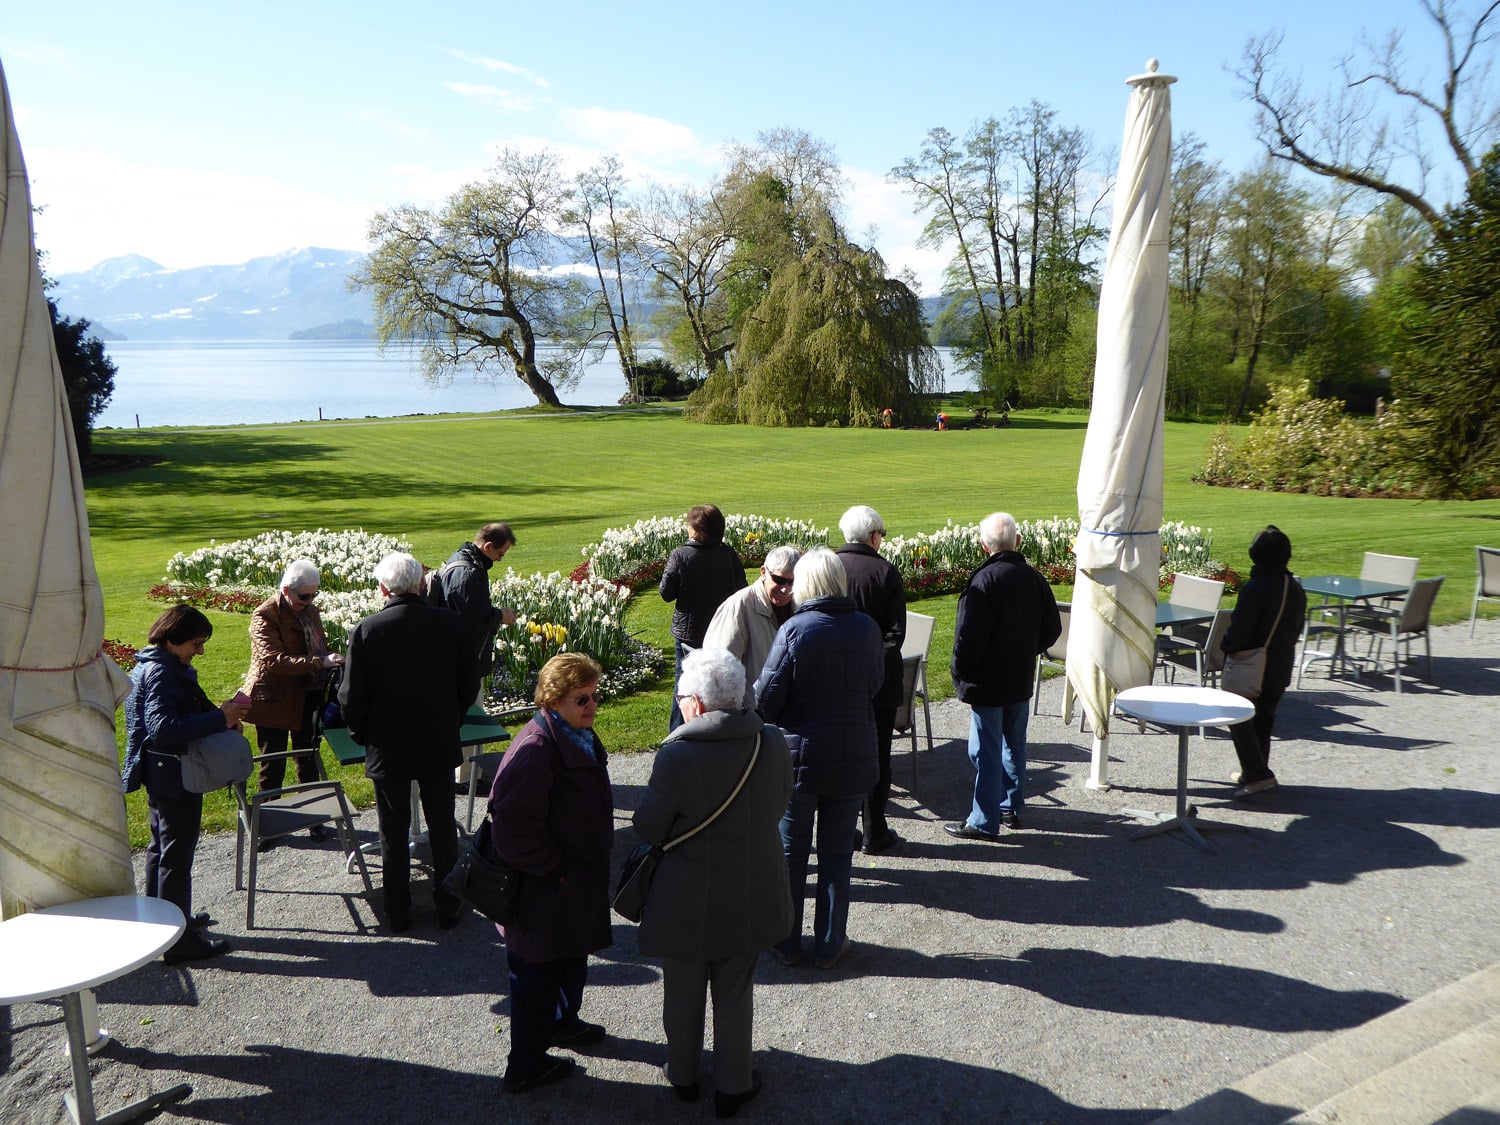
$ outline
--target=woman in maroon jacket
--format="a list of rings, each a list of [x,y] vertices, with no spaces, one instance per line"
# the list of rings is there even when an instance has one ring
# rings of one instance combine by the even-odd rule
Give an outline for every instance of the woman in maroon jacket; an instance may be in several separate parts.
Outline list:
[[[589,954],[611,945],[609,878],[614,809],[605,749],[593,731],[601,666],[584,654],[563,652],[541,669],[535,696],[538,712],[509,746],[495,779],[489,803],[495,854],[527,875],[512,923],[500,928],[506,942],[511,994],[511,1043],[503,1088],[518,1093],[563,1080],[576,1068],[571,1060],[548,1054],[548,1047],[580,1048],[602,1041],[606,1030],[579,1017]]]

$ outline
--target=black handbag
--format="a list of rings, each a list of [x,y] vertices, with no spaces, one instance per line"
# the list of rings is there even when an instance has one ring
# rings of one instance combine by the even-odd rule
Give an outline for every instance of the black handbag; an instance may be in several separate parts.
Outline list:
[[[443,881],[444,889],[467,903],[490,920],[503,925],[509,924],[514,918],[525,874],[493,855],[490,835],[491,821],[487,815],[473,835],[464,841],[453,867]]]
[[[629,921],[639,923],[644,915],[652,881],[659,865],[666,852],[676,847],[711,824],[729,807],[748,779],[758,757],[762,736],[757,732],[757,742],[743,774],[729,795],[714,813],[690,830],[664,844],[638,843],[628,856],[622,870],[613,901],[614,910]]]

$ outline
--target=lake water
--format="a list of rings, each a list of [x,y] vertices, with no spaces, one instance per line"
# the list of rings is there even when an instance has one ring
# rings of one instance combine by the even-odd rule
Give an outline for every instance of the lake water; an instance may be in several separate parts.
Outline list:
[[[382,351],[373,343],[341,341],[117,341],[105,345],[118,370],[112,399],[95,424],[100,428],[217,425],[492,411],[535,405],[535,397],[511,374],[486,379],[463,373],[437,388],[423,379],[417,356],[399,347]],[[626,393],[626,384],[612,351],[586,368],[578,385],[560,395],[566,404],[585,406],[613,405]],[[969,380],[955,371],[945,349],[941,349],[950,390],[967,389]]]

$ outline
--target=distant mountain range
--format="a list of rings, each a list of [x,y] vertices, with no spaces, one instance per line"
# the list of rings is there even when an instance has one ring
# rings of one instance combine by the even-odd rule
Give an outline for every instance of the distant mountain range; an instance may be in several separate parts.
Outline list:
[[[103,340],[220,340],[373,339],[373,295],[348,289],[347,278],[366,257],[359,251],[305,248],[231,265],[170,269],[137,254],[109,259],[86,271],[58,275],[50,293],[64,316],[89,319],[93,331]],[[632,295],[632,319],[642,325],[656,304],[640,292]],[[929,324],[947,302],[945,298],[925,298],[922,303]]]
[[[371,293],[349,291],[346,279],[365,256],[357,251],[305,248],[237,264],[170,269],[137,254],[106,260],[88,271],[58,275],[51,294],[64,316],[88,318],[101,337],[140,340],[201,339],[284,339],[306,334],[322,335],[336,325],[339,338],[370,337],[374,318]]]

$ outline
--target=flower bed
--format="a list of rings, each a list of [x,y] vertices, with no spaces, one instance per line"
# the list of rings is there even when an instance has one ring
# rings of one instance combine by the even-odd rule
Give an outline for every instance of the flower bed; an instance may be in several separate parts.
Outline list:
[[[667,558],[672,551],[686,542],[685,524],[682,517],[657,517],[639,521],[626,527],[606,529],[600,541],[582,549],[587,563],[574,572],[574,579],[585,576],[609,580],[636,590],[658,581]],[[828,544],[829,531],[807,521],[780,519],[747,514],[728,514],[726,519],[725,542],[735,549],[746,567],[760,566],[771,547],[790,545],[804,551]]]
[[[273,531],[248,539],[203,547],[190,553],[178,553],[167,564],[167,579],[174,587],[272,591],[277,588],[286,565],[297,558],[310,558],[319,566],[323,591],[356,590],[369,584],[372,570],[381,557],[393,551],[410,551],[410,545],[403,540],[352,529],[337,532],[321,529],[299,532]]]

